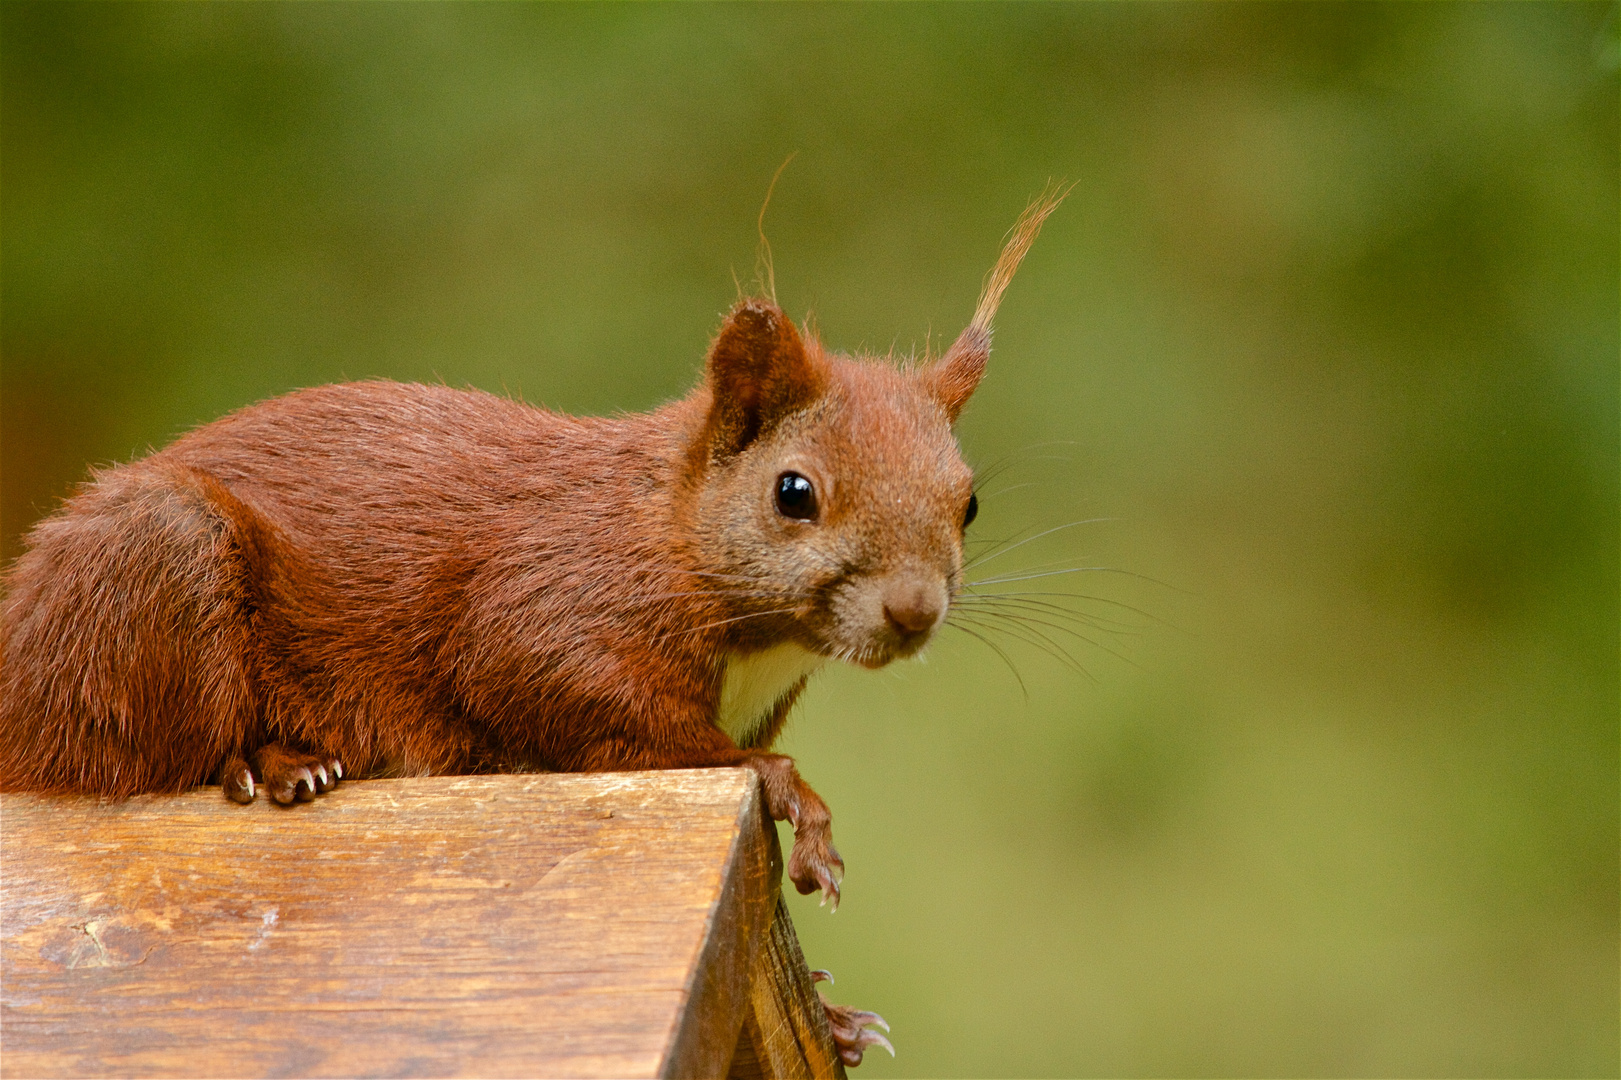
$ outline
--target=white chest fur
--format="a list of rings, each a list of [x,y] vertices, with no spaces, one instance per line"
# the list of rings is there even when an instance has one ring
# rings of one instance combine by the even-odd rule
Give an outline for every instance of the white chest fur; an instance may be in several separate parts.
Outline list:
[[[796,644],[789,643],[746,654],[731,654],[726,658],[716,722],[738,745],[745,745],[760,726],[768,720],[776,704],[798,681],[819,669],[826,659]]]

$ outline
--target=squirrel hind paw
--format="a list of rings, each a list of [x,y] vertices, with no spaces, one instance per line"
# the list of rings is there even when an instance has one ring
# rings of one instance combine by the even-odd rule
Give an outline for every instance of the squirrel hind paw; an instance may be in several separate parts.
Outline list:
[[[886,1033],[890,1026],[878,1014],[848,1006],[831,1004],[824,998],[822,1002],[840,1059],[848,1066],[857,1066],[861,1063],[865,1050],[872,1046],[881,1046],[894,1058],[895,1048],[883,1034],[872,1028],[881,1027]]]
[[[336,758],[326,758],[293,750],[278,744],[270,744],[255,753],[257,771],[268,794],[278,804],[289,805],[295,802],[307,802],[337,786],[343,775],[343,766]]]

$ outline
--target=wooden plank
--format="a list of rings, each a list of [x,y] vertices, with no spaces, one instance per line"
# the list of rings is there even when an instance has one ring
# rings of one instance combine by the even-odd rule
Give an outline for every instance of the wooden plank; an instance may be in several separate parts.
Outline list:
[[[754,775],[746,770],[690,770],[653,773],[434,778],[345,784],[310,805],[234,807],[215,789],[102,806],[91,800],[9,795],[0,800],[0,1031],[4,1077],[76,1075],[587,1076],[722,1075],[740,1030],[754,952],[774,913],[781,864],[774,831],[763,823]]]
[[[784,864],[775,827],[758,796],[758,785],[749,785],[750,803],[739,814],[753,814],[753,822],[742,821],[725,887],[711,917],[707,938],[689,980],[689,1003],[659,1075],[712,1078],[720,1076],[737,1041],[751,1001],[752,983],[759,969],[759,956],[766,950],[771,934],[771,924],[781,903],[780,884]]]
[[[784,1080],[846,1079],[845,1067],[835,1052],[829,1022],[806,965],[785,901],[778,893],[771,929],[756,953],[749,1005],[728,1074],[729,1080],[761,1080],[775,1077]]]

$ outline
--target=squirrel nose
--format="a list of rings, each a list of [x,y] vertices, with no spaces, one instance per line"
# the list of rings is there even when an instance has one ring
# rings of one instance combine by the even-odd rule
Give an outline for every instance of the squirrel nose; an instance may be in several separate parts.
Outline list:
[[[942,616],[945,604],[941,589],[914,580],[894,583],[884,591],[883,602],[885,616],[893,628],[904,638],[913,637],[933,629]]]

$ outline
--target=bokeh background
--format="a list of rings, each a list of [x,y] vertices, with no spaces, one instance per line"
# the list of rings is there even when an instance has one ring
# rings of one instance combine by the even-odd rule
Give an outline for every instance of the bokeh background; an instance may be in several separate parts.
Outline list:
[[[785,740],[833,809],[850,876],[836,917],[794,900],[808,957],[838,975],[835,995],[886,1014],[900,1055],[871,1057],[859,1075],[1616,1075],[1618,1070],[1618,154],[1616,6],[1610,4],[841,6],[6,5],[0,8],[3,553],[94,464],[126,460],[230,409],[298,386],[372,375],[473,385],[580,413],[643,409],[686,392],[721,313],[754,274],[756,217],[773,171],[793,151],[767,216],[780,299],[839,349],[906,353],[960,330],[1007,226],[1050,177],[1077,182],[1007,294],[989,375],[959,429],[968,456],[985,471],[977,550],[1082,521],[987,559],[979,578],[1107,567],[986,587],[1041,591],[1097,627],[1039,608],[979,639],[948,629],[922,664],[820,676]]]

